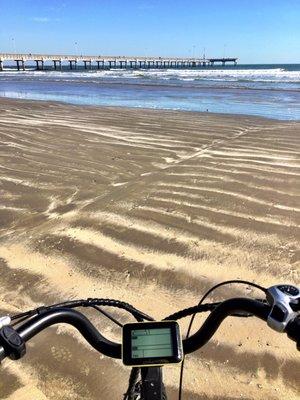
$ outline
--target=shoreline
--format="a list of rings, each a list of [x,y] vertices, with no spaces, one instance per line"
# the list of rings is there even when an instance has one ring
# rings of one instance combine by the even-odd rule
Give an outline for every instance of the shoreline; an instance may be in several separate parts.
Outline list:
[[[0,96],[0,102],[5,101],[19,102],[30,103],[30,102],[39,104],[41,102],[47,104],[55,104],[81,108],[107,109],[126,110],[134,110],[149,111],[167,113],[179,113],[197,115],[209,115],[217,117],[232,118],[243,119],[247,118],[259,121],[263,121],[264,120],[272,122],[288,123],[299,123],[300,119],[296,119],[288,120],[248,114],[222,113],[201,111],[185,110],[161,108],[157,108],[118,106],[111,106],[73,103],[65,101],[53,100],[28,99],[22,98],[16,98],[10,97]]]
[[[246,116],[250,115],[283,121],[300,121],[299,87],[300,77],[300,65],[288,66],[253,66],[230,69],[212,70],[198,69],[151,69],[137,70],[129,69],[93,70],[88,69],[65,71],[36,71],[14,72],[4,71],[0,78],[0,95],[31,100],[50,101],[59,101],[69,104],[84,105],[126,107],[160,109],[193,112],[211,112],[225,114]]]

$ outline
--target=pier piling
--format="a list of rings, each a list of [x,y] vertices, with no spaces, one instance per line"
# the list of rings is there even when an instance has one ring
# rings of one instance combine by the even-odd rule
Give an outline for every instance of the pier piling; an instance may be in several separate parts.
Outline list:
[[[35,60],[36,64],[36,70],[44,70],[44,61],[42,60]],[[41,62],[41,67],[40,65]]]
[[[58,65],[60,70],[62,70],[62,64],[61,60],[53,60],[54,65],[54,69],[57,70],[57,65]]]
[[[91,60],[83,60],[84,65],[84,69],[91,69]]]
[[[19,72],[21,68],[24,72],[25,70],[25,64],[24,60],[17,59],[18,60],[15,60],[17,65],[17,69]],[[21,67],[20,65],[21,63]]]
[[[77,67],[77,60],[69,60],[70,70],[76,69]],[[74,63],[74,67],[73,69],[73,65]]]

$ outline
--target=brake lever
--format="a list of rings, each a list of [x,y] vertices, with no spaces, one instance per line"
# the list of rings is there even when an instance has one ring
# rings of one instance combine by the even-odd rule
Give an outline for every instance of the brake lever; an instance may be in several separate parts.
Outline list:
[[[266,295],[268,303],[271,305],[271,310],[268,317],[267,322],[268,326],[278,332],[282,332],[286,331],[287,325],[297,317],[300,303],[300,290],[296,287],[292,285],[281,284],[273,286],[267,289]]]

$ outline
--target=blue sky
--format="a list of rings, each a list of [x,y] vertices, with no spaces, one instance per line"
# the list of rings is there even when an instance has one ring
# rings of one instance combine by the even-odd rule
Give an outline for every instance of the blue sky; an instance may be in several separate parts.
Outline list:
[[[207,56],[237,56],[240,63],[295,63],[300,62],[300,0],[172,0],[25,0],[0,0],[0,52],[21,52],[68,53],[126,55],[199,56],[205,47]]]

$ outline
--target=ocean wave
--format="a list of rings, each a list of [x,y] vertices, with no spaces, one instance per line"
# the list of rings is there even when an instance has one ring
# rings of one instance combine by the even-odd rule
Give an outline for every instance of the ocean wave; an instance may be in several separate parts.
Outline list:
[[[149,71],[148,74],[154,78],[164,78],[185,80],[187,79],[192,80],[235,81],[239,81],[243,80],[246,81],[285,82],[293,82],[291,83],[300,82],[300,71],[287,71],[278,67],[277,69],[268,69],[228,70],[178,70],[180,71],[169,70]]]
[[[200,81],[217,81],[240,82],[300,83],[300,71],[289,71],[283,68],[257,69],[199,69],[195,70],[185,69],[160,69],[124,70],[120,69],[81,71],[40,71],[32,70],[20,71],[4,70],[1,74],[0,79],[11,76],[30,77],[46,79],[71,80],[84,79],[90,80],[93,79],[99,80],[112,79],[140,79],[163,80]]]

